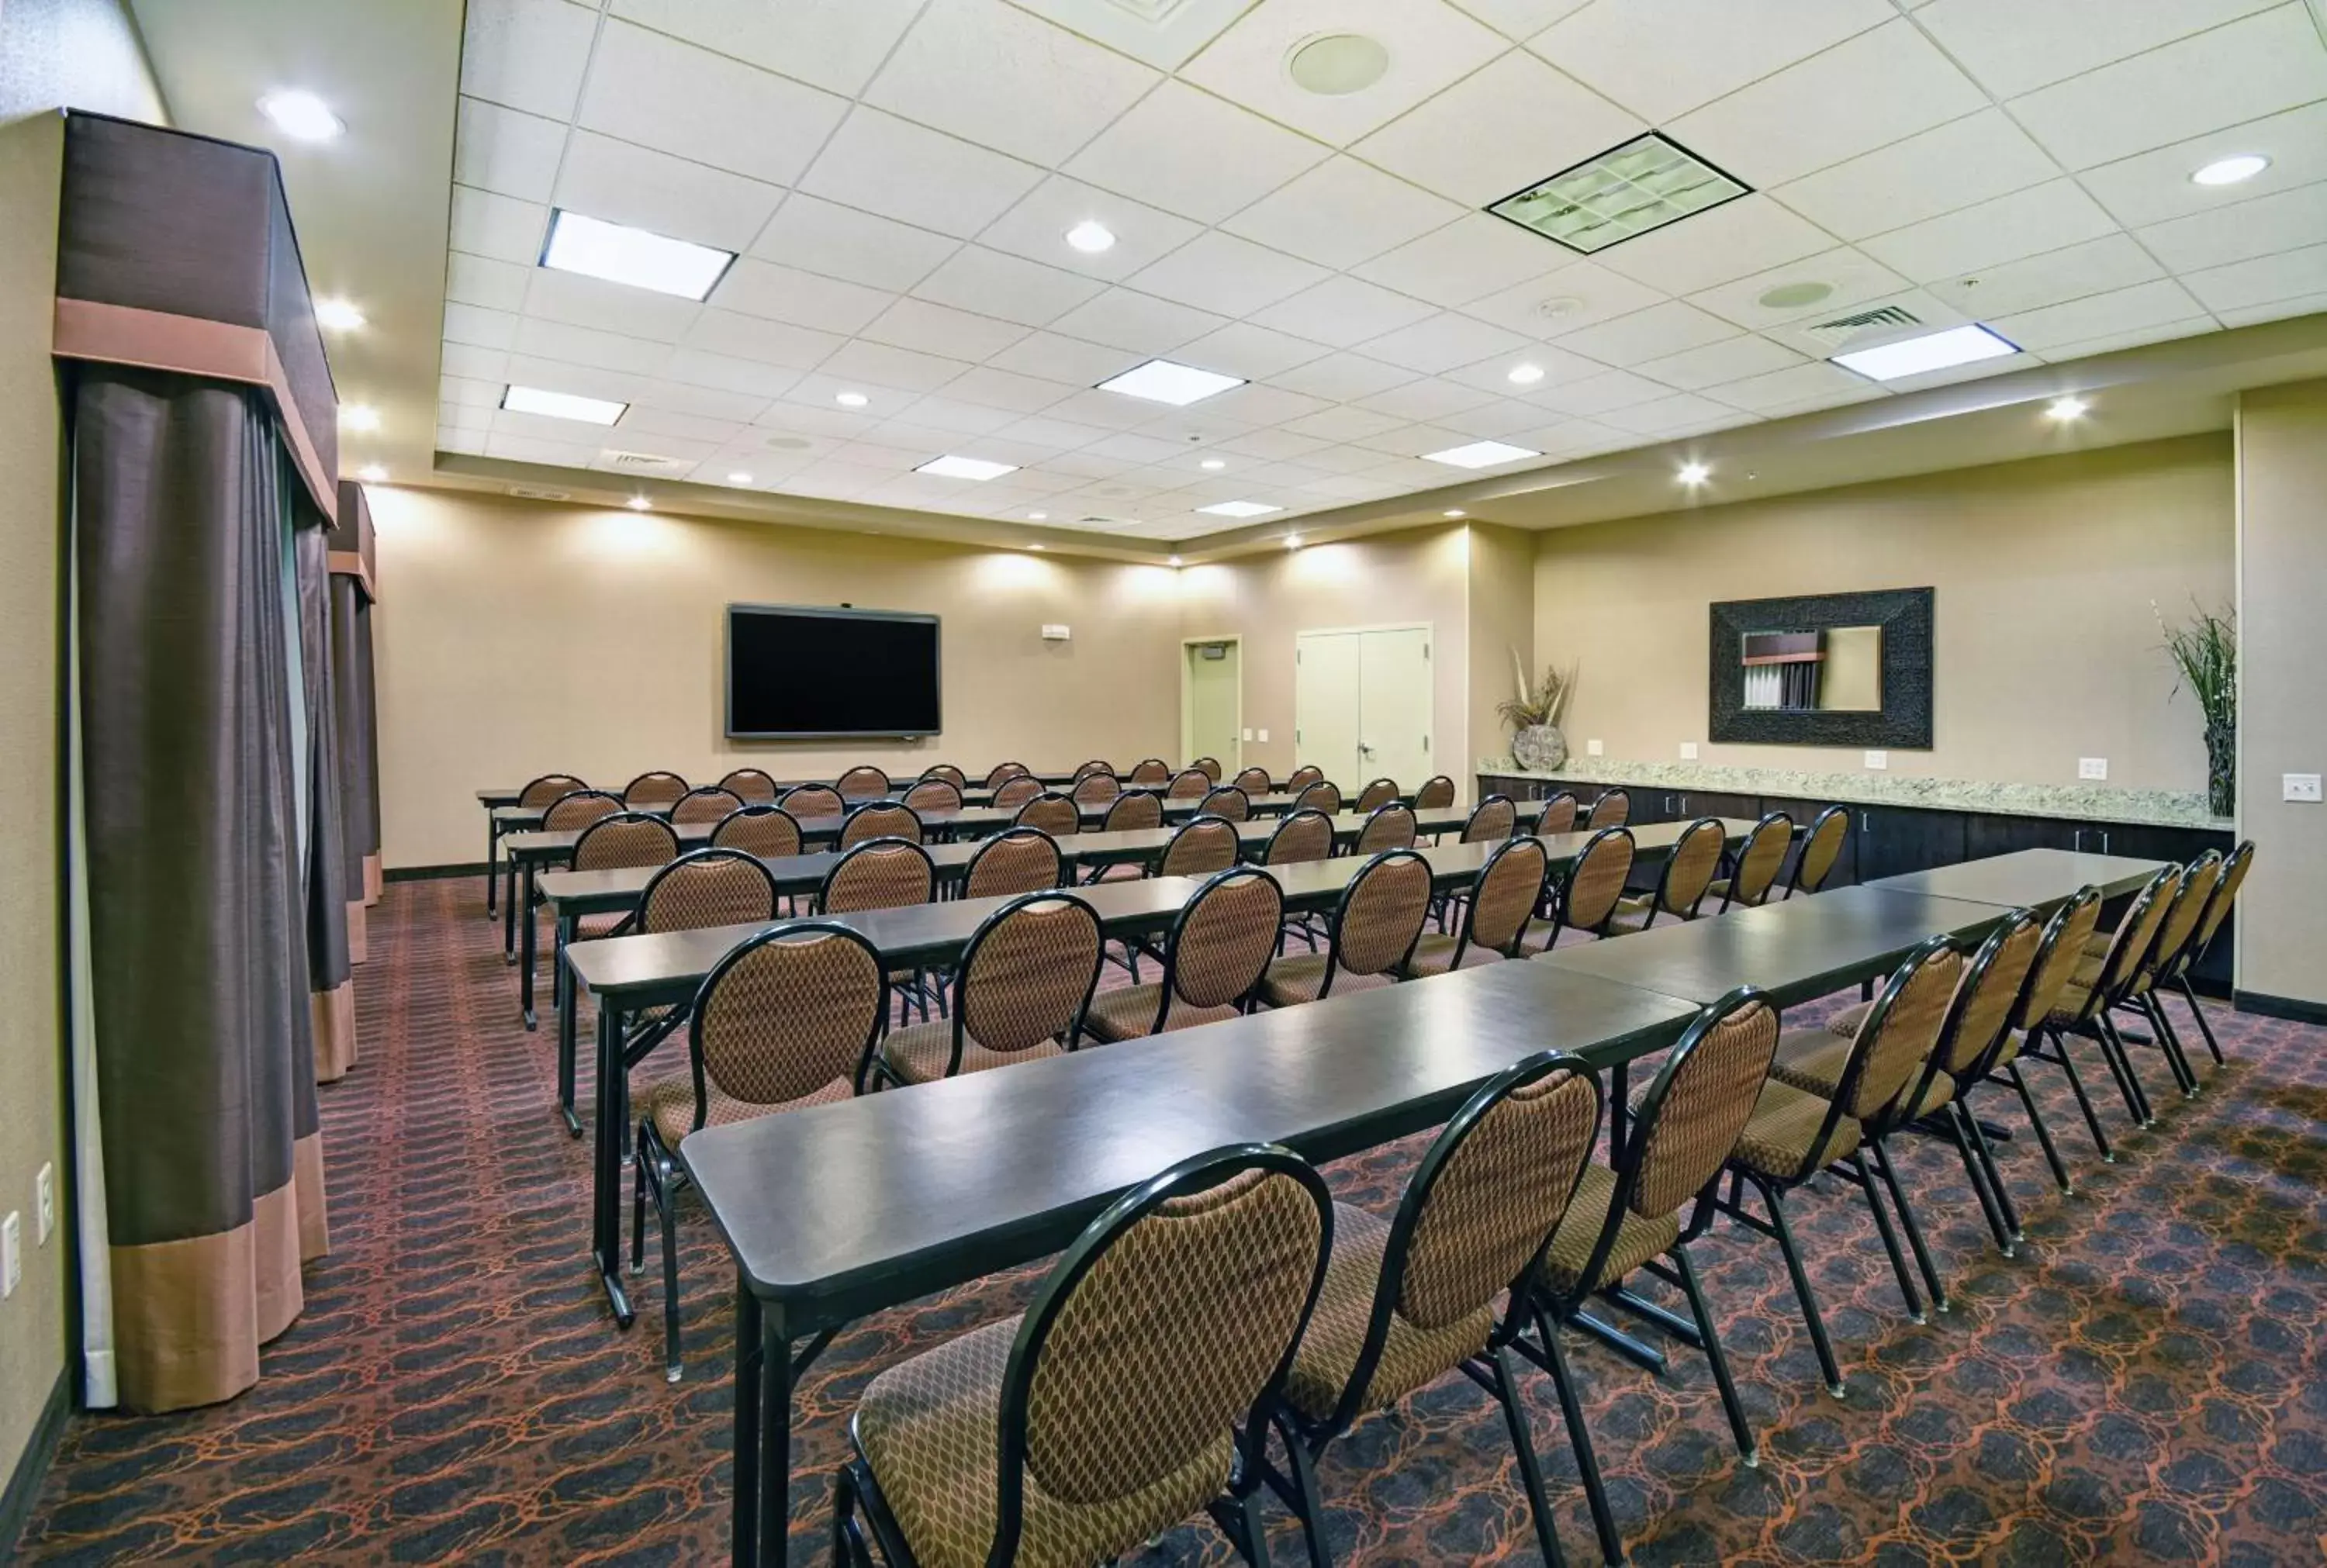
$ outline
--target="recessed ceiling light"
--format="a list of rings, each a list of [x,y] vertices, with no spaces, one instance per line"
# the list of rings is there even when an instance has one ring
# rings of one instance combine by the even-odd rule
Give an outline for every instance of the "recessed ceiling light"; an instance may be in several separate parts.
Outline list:
[[[1224,460],[1215,458],[1203,460],[1200,463],[1201,468],[1207,471],[1223,471],[1227,465]]]
[[[1015,470],[1018,465],[947,453],[920,466],[915,471],[937,476],[986,481]]]
[[[2089,406],[2086,400],[2072,395],[2060,397],[2052,401],[2046,409],[2047,416],[2056,422],[2070,422],[2081,417]]]
[[[388,471],[379,463],[368,463],[358,469],[357,477],[360,481],[366,483],[377,483],[385,482],[388,477]]]
[[[297,140],[315,142],[332,140],[345,132],[345,125],[317,95],[299,89],[270,92],[257,100],[257,107],[281,131]]]
[[[366,404],[350,404],[341,406],[339,411],[339,423],[342,428],[360,433],[374,432],[380,428],[381,417],[377,408]]]
[[[1047,511],[1032,511],[1027,514],[1028,519],[1038,521],[1047,520],[1048,517]]]
[[[1360,33],[1341,33],[1314,36],[1295,44],[1285,58],[1286,71],[1294,83],[1309,92],[1323,96],[1343,96],[1366,89],[1380,80],[1389,65],[1388,50],[1376,39]]]
[[[626,403],[513,385],[507,388],[500,406],[508,411],[575,420],[603,425],[613,425],[628,408]]]
[[[840,406],[850,408],[861,408],[866,406],[869,400],[865,395],[855,392],[845,391],[836,395],[835,401]]]
[[[340,297],[322,297],[313,301],[313,308],[317,325],[326,331],[354,331],[365,325],[366,318],[363,313],[350,302]]]
[[[1283,509],[1276,505],[1239,499],[1217,503],[1195,509],[1201,513],[1240,518],[1254,517]]]
[[[2017,353],[2019,348],[1985,326],[1972,323],[1866,349],[1832,355],[1833,362],[1874,379],[1887,381]]]
[[[1447,509],[1442,515],[1445,518],[1451,519],[1458,519],[1465,518],[1467,514],[1463,509]]]
[[[2195,171],[2191,177],[2192,182],[2204,186],[2222,186],[2244,182],[2258,174],[2269,166],[2270,159],[2260,154],[2239,154],[2214,161]]]
[[[1244,378],[1206,370],[1156,358],[1099,384],[1098,388],[1176,406],[1188,405],[1244,384]]]
[[[1285,546],[1289,550],[1297,550],[1302,546],[1303,541],[1302,536],[1295,534],[1288,534],[1285,538]]]
[[[1766,290],[1757,296],[1757,303],[1769,309],[1801,309],[1819,303],[1834,293],[1833,285],[1820,281],[1808,280],[1780,285]]]
[[[735,254],[565,210],[556,210],[553,216],[549,238],[540,261],[544,267],[575,273],[696,301],[706,298],[734,260]]]
[[[636,511],[645,511],[651,509],[651,500],[642,493],[630,497],[624,504],[628,509]]]
[[[1175,554],[1169,556],[1166,564],[1170,566],[1175,568],[1181,567],[1183,564],[1182,557]]]
[[[726,477],[727,482],[734,485],[750,485],[752,481],[752,475],[747,471],[737,471],[729,473]]]
[[[1486,210],[1578,252],[1589,255],[1749,193],[1750,188],[1658,133],[1651,131],[1489,205]]]
[[[1711,470],[1707,464],[1698,462],[1691,462],[1683,464],[1677,471],[1676,478],[1680,484],[1692,488],[1703,485],[1709,478]]]
[[[1527,386],[1539,382],[1545,378],[1545,371],[1541,367],[1533,363],[1523,363],[1511,369],[1507,374],[1507,379],[1513,385]]]
[[[1084,254],[1097,255],[1110,249],[1116,243],[1116,235],[1104,225],[1095,220],[1086,219],[1066,232],[1065,238],[1071,247]]]
[[[1032,551],[1040,552],[1046,550],[1046,546],[1041,543],[1029,543],[1027,548]]]
[[[1541,455],[1538,452],[1492,440],[1484,440],[1422,455],[1427,460],[1463,469],[1477,469]]]

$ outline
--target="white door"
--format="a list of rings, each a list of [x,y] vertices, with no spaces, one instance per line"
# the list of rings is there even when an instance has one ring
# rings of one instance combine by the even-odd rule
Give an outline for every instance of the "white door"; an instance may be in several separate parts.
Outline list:
[[[1303,633],[1296,637],[1295,731],[1294,765],[1315,765],[1351,799],[1370,775],[1362,775],[1360,692],[1361,633]]]
[[[1434,760],[1430,735],[1433,691],[1430,632],[1423,628],[1363,632],[1360,665],[1360,745],[1366,782],[1379,776],[1393,779],[1409,795],[1439,769]]]

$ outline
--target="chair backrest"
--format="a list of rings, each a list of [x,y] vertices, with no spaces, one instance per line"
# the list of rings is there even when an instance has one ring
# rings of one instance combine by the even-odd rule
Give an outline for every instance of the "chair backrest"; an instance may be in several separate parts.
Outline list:
[[[1323,770],[1314,765],[1302,765],[1295,768],[1288,776],[1285,783],[1286,792],[1296,795],[1304,789],[1324,780]]]
[[[1070,783],[1079,784],[1085,779],[1095,774],[1113,775],[1112,764],[1104,760],[1093,759],[1079,765],[1071,777]]]
[[[669,819],[676,824],[704,824],[718,822],[745,804],[742,797],[723,787],[710,786],[691,789],[672,806]]]
[[[1195,759],[1190,765],[1191,769],[1203,773],[1210,782],[1217,784],[1223,776],[1223,765],[1215,758],[1205,756]]]
[[[578,831],[597,821],[624,810],[621,799],[609,792],[592,789],[576,789],[559,797],[544,809],[542,826],[544,831],[561,832]]]
[[[2024,1032],[2047,1020],[2058,1006],[2074,972],[2084,961],[2086,946],[2097,928],[2103,900],[2098,888],[2088,885],[2058,909],[2045,926],[2041,950],[2009,1022],[2012,1031]]]
[[[1232,786],[1221,786],[1211,790],[1202,798],[1197,808],[1199,814],[1216,816],[1229,821],[1246,821],[1250,817],[1250,803],[1244,791]]]
[[[1464,843],[1492,843],[1510,838],[1517,829],[1516,806],[1509,798],[1500,794],[1491,794],[1480,802],[1467,820],[1460,839]]]
[[[967,779],[963,770],[955,765],[945,763],[936,763],[924,770],[920,776],[921,780],[940,780],[951,784],[958,791],[967,789]]]
[[[1220,818],[1199,815],[1182,826],[1168,843],[1157,866],[1159,876],[1202,875],[1227,869],[1237,863],[1241,842],[1235,826]]]
[[[1169,764],[1161,758],[1150,757],[1136,762],[1129,775],[1129,782],[1135,785],[1152,785],[1167,783],[1173,776],[1173,770]]]
[[[1015,762],[1002,762],[992,769],[985,780],[985,786],[990,791],[997,789],[1005,783],[1013,779],[1031,776],[1031,770],[1023,764]]]
[[[908,806],[883,801],[869,801],[849,811],[839,835],[837,847],[844,850],[868,840],[885,837],[903,839],[918,845],[925,840],[924,827],[917,813]]]
[[[887,985],[878,953],[864,937],[844,927],[818,922],[776,927],[740,943],[714,966],[696,994],[690,1024],[690,1051],[697,1094],[696,1126],[704,1121],[706,1078],[733,1098],[761,1105],[783,1104],[844,1081],[859,1090],[887,1007]]]
[[[966,871],[963,897],[986,898],[1060,887],[1063,881],[1063,858],[1056,840],[1037,828],[1014,826],[986,841],[974,854]]]
[[[2142,966],[2139,985],[2147,986],[2162,976],[2173,972],[2183,961],[2222,873],[2224,860],[2219,851],[2208,849],[2186,867],[2176,896]]]
[[[756,768],[745,767],[731,770],[719,780],[719,787],[728,790],[748,804],[773,803],[779,795],[776,780],[765,771]]]
[[[1332,854],[1333,832],[1332,820],[1318,810],[1299,807],[1283,818],[1269,837],[1263,858],[1264,863],[1274,865],[1328,859]]]
[[[1402,965],[1411,952],[1428,917],[1433,884],[1430,863],[1413,849],[1391,849],[1373,855],[1343,887],[1333,912],[1331,943],[1332,959],[1320,985],[1319,998],[1329,994],[1336,972],[1369,976],[1387,973]]]
[[[1603,1283],[1598,1277],[1627,1213],[1653,1221],[1674,1214],[1715,1180],[1734,1150],[1754,1108],[1774,1057],[1780,1031],[1778,1013],[1759,991],[1743,986],[1710,1003],[1687,1029],[1639,1101],[1622,1145],[1611,1153],[1615,1186],[1607,1224],[1575,1288],[1584,1293]]]
[[[1874,1121],[1907,1087],[1920,1079],[1920,1070],[1936,1048],[1965,966],[1964,956],[1949,937],[1935,936],[1913,950],[1892,972],[1862,1021],[1854,1038],[1819,1136],[1807,1146],[1813,1152],[1823,1150],[1828,1134],[1845,1114],[1864,1123]]]
[[[1784,811],[1771,811],[1759,820],[1738,852],[1726,901],[1734,905],[1757,906],[1766,901],[1782,871],[1791,844],[1792,820]]]
[[[1165,789],[1166,799],[1200,799],[1210,792],[1213,786],[1213,779],[1197,768],[1182,770],[1172,777]]]
[[[885,796],[891,792],[891,781],[883,770],[874,765],[861,764],[849,767],[835,780],[834,788],[845,797],[866,798]]]
[[[712,847],[737,849],[763,860],[793,856],[802,854],[802,838],[798,821],[780,806],[753,804],[730,814],[715,827],[709,841]]]
[[[848,808],[846,799],[836,789],[821,784],[801,784],[788,790],[780,798],[779,804],[798,820],[842,817]]]
[[[2236,900],[2252,863],[2255,847],[2253,841],[2248,840],[2238,843],[2223,862],[2221,873],[2178,968],[2185,969],[2208,949]]]
[[[1579,805],[1572,792],[1563,790],[1547,798],[1543,811],[1537,820],[1534,831],[1539,835],[1550,835],[1575,831]]]
[[[1036,891],[1020,896],[987,916],[970,938],[954,984],[953,1048],[947,1076],[958,1072],[964,1043],[969,1040],[989,1050],[1006,1054],[1031,1050],[1047,1041],[1074,1040],[1099,974],[1104,940],[1098,914],[1086,901],[1070,892]]]
[[[1055,791],[1045,791],[1020,806],[1013,820],[1014,826],[1033,826],[1056,836],[1074,835],[1080,830],[1080,808],[1074,800]]]
[[[548,774],[533,779],[521,789],[516,805],[529,809],[543,809],[566,794],[587,790],[588,787],[578,778],[562,774]]]
[[[686,854],[660,867],[649,881],[642,893],[637,929],[641,931],[667,931],[764,922],[775,919],[778,893],[771,873],[758,859],[743,851],[706,847]]]
[[[1141,789],[1125,792],[1114,799],[1102,824],[1102,831],[1115,832],[1151,829],[1161,826],[1163,822],[1163,798],[1151,790]]]
[[[1815,893],[1822,888],[1838,862],[1846,839],[1849,812],[1839,805],[1824,807],[1813,820],[1796,862],[1790,892]]]
[[[1622,894],[1636,855],[1636,844],[1628,829],[1619,826],[1600,829],[1575,859],[1560,894],[1560,919],[1563,926],[1597,933],[1606,925]]]
[[[1398,799],[1401,792],[1397,783],[1391,779],[1378,778],[1365,785],[1351,809],[1360,813],[1369,813]]]
[[[570,866],[576,872],[662,865],[679,854],[678,836],[667,820],[640,812],[621,812],[603,817],[584,828],[574,847]]]
[[[2044,927],[2032,910],[2015,910],[1991,933],[1965,966],[1930,1059],[1933,1069],[1961,1077],[1987,1057],[2010,1023],[2014,1006],[2025,990],[2035,960],[2043,947]],[[1920,1093],[1902,1102],[1910,1106],[1920,1098]]]
[[[1359,835],[1354,850],[1359,854],[1369,854],[1390,849],[1413,847],[1417,835],[1416,817],[1411,807],[1393,800],[1374,809]]]
[[[1202,1009],[1241,1002],[1259,983],[1280,942],[1284,897],[1276,879],[1255,868],[1232,866],[1211,874],[1182,907],[1170,927],[1165,947],[1165,974],[1156,1027],[1160,1029],[1173,998]]]
[[[1548,853],[1538,839],[1508,837],[1496,847],[1474,878],[1462,934],[1462,947],[1481,947],[1513,957],[1528,922],[1538,905],[1548,873]]]
[[[955,812],[962,809],[963,795],[961,788],[944,777],[923,778],[908,789],[903,796],[903,805],[917,812]]]
[[[992,790],[991,800],[994,807],[1000,809],[1013,809],[1043,794],[1046,790],[1040,781],[1026,774],[1016,774],[1007,779]]]
[[[1084,774],[1075,781],[1070,794],[1078,804],[1094,806],[1107,804],[1122,794],[1122,784],[1112,772],[1098,771]]]
[[[1416,792],[1413,803],[1418,809],[1442,809],[1453,807],[1455,803],[1457,791],[1455,783],[1450,777],[1441,774],[1426,779]]]
[[[2077,1016],[2080,1020],[2089,1020],[2124,998],[2153,944],[2182,882],[2182,868],[2171,865],[2161,868],[2134,897],[2107,946],[2104,960]]]
[[[1294,789],[1295,809],[1314,809],[1329,817],[1338,815],[1342,807],[1342,798],[1337,786],[1322,779]]]
[[[1718,869],[1726,844],[1725,831],[1718,819],[1705,817],[1692,823],[1672,847],[1659,875],[1657,907],[1661,911],[1685,919],[1693,918]]]
[[[1273,780],[1266,769],[1256,766],[1243,769],[1237,774],[1232,781],[1236,787],[1248,795],[1266,795],[1272,791]]]
[[[1248,1468],[1255,1433],[1262,1433],[1321,1285],[1332,1233],[1332,1202],[1320,1178],[1285,1149],[1248,1144],[1187,1160],[1113,1206],[1085,1231],[1043,1283],[1010,1349],[1001,1388],[991,1545],[972,1548],[965,1560],[1000,1563],[1027,1560],[1018,1551],[1029,1487],[1059,1506],[1095,1511],[1118,1533],[1094,1545],[1094,1555],[1129,1556],[1182,1506],[1152,1496],[1243,1426]]]
[[[920,844],[903,839],[875,839],[862,842],[842,853],[827,872],[816,899],[815,912],[827,914],[910,906],[930,902],[935,894],[935,870],[930,856]]]
[[[633,808],[654,806],[669,806],[687,793],[688,784],[680,775],[665,770],[651,770],[634,779],[625,789],[623,795],[625,806]]]
[[[1584,825],[1588,830],[1624,826],[1629,818],[1629,793],[1621,788],[1614,788],[1603,791],[1593,802]]]

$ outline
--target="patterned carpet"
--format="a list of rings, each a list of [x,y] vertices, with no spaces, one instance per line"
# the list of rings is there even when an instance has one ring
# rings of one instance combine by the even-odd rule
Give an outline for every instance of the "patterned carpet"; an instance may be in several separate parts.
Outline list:
[[[1824,1395],[1774,1246],[1721,1229],[1697,1253],[1764,1454],[1758,1470],[1737,1465],[1704,1362],[1685,1350],[1662,1382],[1581,1340],[1572,1350],[1623,1530],[1639,1563],[2209,1563],[2258,1568],[2327,1556],[2327,1031],[2215,1013],[2231,1061],[2197,1102],[2162,1101],[2159,1130],[2125,1138],[2118,1166],[2098,1165],[2051,1070],[2038,1069],[2081,1194],[2061,1199],[2026,1139],[2003,1152],[2030,1235],[2017,1260],[1995,1255],[1949,1149],[1919,1143],[1902,1159],[1957,1296],[1953,1312],[1909,1324],[1856,1195],[1831,1181],[1796,1206],[1848,1381],[1845,1401]],[[551,1034],[526,1035],[473,880],[396,885],[371,915],[371,961],[358,972],[363,1063],[323,1095],[334,1250],[309,1273],[306,1315],[268,1350],[262,1383],[229,1405],[160,1418],[77,1417],[21,1549],[32,1563],[688,1563],[724,1560],[730,1407],[724,1255],[693,1201],[682,1212],[689,1379],[674,1389],[660,1377],[659,1273],[640,1279],[639,1330],[614,1333],[586,1266],[585,1151],[554,1117]],[[1336,1559],[1379,1564],[1537,1560],[1503,1431],[1491,1402],[1456,1377],[1360,1426],[1322,1467]],[[871,1375],[911,1349],[1016,1308],[1030,1287],[1022,1273],[866,1321],[834,1344],[802,1389],[791,1563],[823,1562],[829,1477],[855,1397]],[[1537,1431],[1570,1559],[1597,1560],[1548,1382],[1531,1379]],[[1331,1171],[1343,1197],[1387,1210],[1417,1150],[1408,1143]],[[1222,1563],[1231,1555],[1207,1526],[1172,1534],[1138,1562]]]

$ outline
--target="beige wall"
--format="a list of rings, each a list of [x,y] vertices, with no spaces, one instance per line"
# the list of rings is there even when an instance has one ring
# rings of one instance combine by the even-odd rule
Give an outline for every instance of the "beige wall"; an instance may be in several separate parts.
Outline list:
[[[378,539],[381,598],[376,616],[385,864],[391,868],[477,861],[484,826],[472,791],[562,770],[617,789],[648,767],[669,767],[699,782],[746,763],[782,775],[822,776],[864,760],[907,777],[940,760],[980,769],[1011,757],[1039,769],[1070,768],[1092,754],[1124,761],[1177,751],[1179,607],[1172,570],[837,532],[555,506],[444,492],[374,487],[369,493]],[[924,743],[736,743],[723,736],[723,607],[734,602],[854,605],[942,614],[945,734]],[[1070,641],[1043,642],[1042,625],[1069,624]]]
[[[2212,605],[2232,593],[2232,467],[2228,436],[2204,435],[1542,533],[1536,560],[1535,621],[1538,659],[1582,665],[1566,728],[1575,751],[1598,736],[1608,758],[1676,761],[1680,742],[1699,742],[1701,762],[1813,770],[1859,770],[1861,752],[1827,748],[1712,744],[1707,741],[1708,605],[1715,601],[1928,584],[1936,589],[1934,748],[1889,753],[1891,771],[1967,779],[2075,783],[2079,757],[2106,757],[2112,786],[2202,790],[2206,775],[2200,713],[2186,694],[2168,703],[2173,682],[2151,605],[2185,612],[2191,594]]]
[[[1475,787],[1476,763],[1481,757],[1509,752],[1509,728],[1495,712],[1500,703],[1517,695],[1511,658],[1516,651],[1532,688],[1542,674],[1535,659],[1534,537],[1523,531],[1475,523],[1469,525],[1468,599],[1469,602],[1468,749],[1456,757],[1451,751],[1444,770],[1454,777],[1465,800]]]
[[[2239,990],[2327,1006],[2327,977],[2320,967],[2321,921],[2316,891],[2327,875],[2327,805],[2285,802],[2281,774],[2327,772],[2327,726],[2322,717],[2327,673],[2327,380],[2243,394],[2238,423],[2239,544],[2239,828],[2257,845],[2255,864],[2241,897],[2236,985]]]

